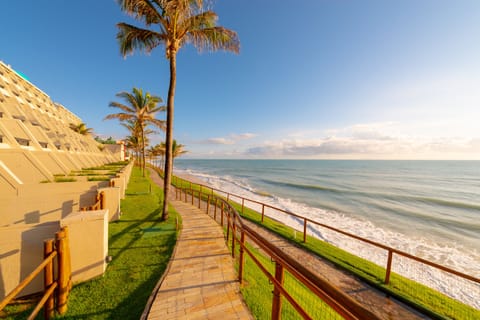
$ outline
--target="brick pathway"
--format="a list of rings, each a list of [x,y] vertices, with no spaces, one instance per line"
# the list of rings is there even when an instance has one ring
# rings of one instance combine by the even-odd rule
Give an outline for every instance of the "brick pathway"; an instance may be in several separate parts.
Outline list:
[[[221,228],[209,215],[205,214],[206,203],[202,202],[202,210],[180,201],[172,201],[177,211],[182,214],[185,234],[192,233],[184,241],[180,238],[174,260],[178,267],[176,271],[170,270],[155,300],[154,305],[162,306],[151,309],[148,319],[221,319],[252,319],[252,318],[241,297],[233,268],[233,263],[226,248]],[[360,280],[317,256],[309,253],[275,234],[248,221],[244,221],[269,241],[299,261],[303,262],[306,267],[331,282],[382,319],[388,320],[419,319],[430,319],[411,308],[368,285]],[[203,272],[190,271],[179,263],[201,266],[205,267]],[[204,241],[206,247],[212,245],[205,254],[199,252],[200,248],[197,244]],[[220,260],[230,266],[226,273],[219,270]],[[232,302],[223,302],[218,299],[232,295],[238,297]],[[166,281],[170,276],[175,283],[171,289],[167,288]],[[231,311],[241,307],[244,312]],[[151,177],[155,182],[157,175],[152,173]],[[183,298],[178,292],[186,291]],[[218,247],[213,247],[214,242],[218,242]],[[173,312],[171,317],[165,310]],[[200,223],[206,223],[200,227]]]
[[[163,320],[172,319],[253,319],[241,296],[237,279],[232,260],[225,243],[222,229],[216,222],[203,212],[190,205],[177,201],[170,202],[181,215],[183,226],[169,269],[158,291],[148,314],[148,319],[154,320],[159,319]]]

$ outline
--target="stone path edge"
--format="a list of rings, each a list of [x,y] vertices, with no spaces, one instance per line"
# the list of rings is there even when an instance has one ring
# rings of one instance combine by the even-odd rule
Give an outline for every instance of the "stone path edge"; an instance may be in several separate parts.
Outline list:
[[[158,281],[148,299],[146,305],[142,314],[140,318],[140,320],[147,320],[150,311],[156,296],[164,280],[168,274],[170,270],[174,260],[173,258],[175,255],[177,251],[178,245],[178,240],[180,237],[183,231],[183,224],[181,224],[182,227],[177,233],[175,245],[168,263],[166,268],[164,272]],[[172,201],[169,202],[172,203]]]

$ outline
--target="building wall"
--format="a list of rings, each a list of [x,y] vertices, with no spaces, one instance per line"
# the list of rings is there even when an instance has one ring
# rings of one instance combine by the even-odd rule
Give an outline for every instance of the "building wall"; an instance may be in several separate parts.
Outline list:
[[[52,237],[64,225],[71,229],[71,237],[70,241],[72,260],[73,282],[83,281],[102,274],[106,269],[105,259],[108,247],[108,221],[118,219],[120,215],[120,198],[124,189],[124,184],[109,189],[109,182],[87,182],[85,177],[77,177],[78,182],[52,183],[55,175],[65,175],[72,171],[122,160],[121,151],[100,150],[99,145],[91,136],[79,134],[70,128],[70,124],[79,125],[83,121],[63,106],[52,101],[47,94],[23,78],[7,65],[0,61],[0,300],[7,294],[41,262],[43,253],[43,241]],[[104,191],[107,196],[106,210],[91,212],[78,212],[81,207],[93,205],[98,191]],[[42,290],[41,276],[22,292],[20,296]],[[128,180],[124,173],[119,174],[123,182]],[[124,171],[130,175],[131,169],[130,164]]]

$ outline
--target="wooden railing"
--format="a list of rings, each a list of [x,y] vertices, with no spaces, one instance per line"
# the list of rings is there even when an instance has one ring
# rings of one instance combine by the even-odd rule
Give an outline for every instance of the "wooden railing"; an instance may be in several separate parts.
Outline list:
[[[84,207],[81,208],[80,211],[87,211],[102,210],[106,208],[106,199],[105,192],[102,191],[102,192],[97,193],[96,197],[95,195],[95,202],[93,205]]]
[[[190,181],[174,177],[173,184],[179,186],[187,186],[182,190],[191,194],[196,193],[199,198],[213,197],[216,193],[226,199],[225,203],[229,203],[229,201],[234,201],[241,205],[240,213],[243,215],[246,206],[250,203],[261,207],[261,219],[261,223],[264,223],[266,208],[274,210],[277,212],[293,217],[302,222],[303,226],[302,230],[303,242],[307,242],[307,233],[310,225],[318,226],[342,235],[359,242],[365,243],[376,248],[383,249],[386,255],[384,282],[385,286],[389,284],[392,272],[392,267],[394,260],[394,256],[404,258],[419,264],[419,272],[426,272],[422,269],[429,268],[445,274],[449,277],[457,278],[458,286],[462,286],[464,282],[472,286],[474,292],[469,292],[469,294],[474,294],[476,298],[480,301],[480,279],[475,277],[413,255],[378,242],[373,241],[339,229],[316,221],[310,218],[303,216],[254,200],[250,199],[201,184],[194,184]],[[472,311],[468,311],[466,317],[469,318],[473,311],[473,316],[477,315],[478,310],[472,307]],[[426,312],[430,312],[429,307],[415,304],[415,306]],[[193,185],[197,186],[199,190],[194,190]],[[402,295],[397,297],[403,300]],[[406,302],[412,302],[407,299]]]
[[[55,234],[55,239],[49,239],[44,241],[44,259],[40,265],[33,271],[14,289],[0,302],[0,311],[4,309],[25,287],[43,271],[44,279],[44,293],[40,300],[28,318],[29,320],[35,318],[43,307],[45,319],[50,319],[54,314],[55,309],[61,315],[65,313],[67,309],[67,304],[69,293],[71,289],[71,268],[69,244],[68,227],[63,227],[60,231]],[[57,269],[57,278],[54,277],[54,269]],[[53,267],[56,261],[56,268]]]
[[[213,194],[205,195],[205,209],[207,214],[212,213],[214,219],[226,228],[226,240],[230,245],[232,258],[236,256],[237,248],[239,257],[238,276],[239,281],[243,282],[245,267],[245,252],[274,286],[271,312],[272,318],[276,320],[281,318],[282,302],[282,297],[286,299],[301,317],[305,319],[313,319],[302,305],[302,301],[298,301],[284,282],[286,271],[316,296],[327,304],[332,311],[346,319],[364,319],[375,320],[380,318],[335,287],[327,281],[319,277],[271,243],[243,222],[242,218],[235,209],[224,199]],[[197,195],[198,207],[201,208],[202,196],[201,191],[195,191],[185,188],[176,188],[176,198],[194,204],[195,192]],[[275,264],[275,273],[271,274],[266,266],[258,259],[256,254],[250,249],[252,245],[257,246],[270,257]]]

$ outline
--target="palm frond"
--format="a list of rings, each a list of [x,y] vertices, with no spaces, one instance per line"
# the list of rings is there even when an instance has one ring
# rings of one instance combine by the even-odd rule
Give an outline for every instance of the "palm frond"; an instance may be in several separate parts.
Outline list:
[[[122,110],[123,111],[127,113],[134,113],[135,111],[136,110],[131,107],[126,105],[118,102],[110,102],[109,105],[109,107],[117,108]]]
[[[118,3],[123,11],[137,20],[143,20],[147,25],[159,23],[162,18],[161,14],[163,10],[158,10],[155,5],[156,3],[158,7],[157,1],[143,0],[117,0]]]
[[[147,122],[162,130],[163,131],[167,130],[166,129],[166,121],[157,119],[149,119]]]
[[[118,23],[117,26],[119,30],[117,34],[117,39],[119,43],[120,47],[120,52],[124,57],[132,53],[136,50],[143,51],[149,53],[155,48],[161,44],[166,42],[165,32],[159,33],[148,29],[144,29],[125,23]]]
[[[110,114],[105,117],[104,120],[117,119],[121,121],[125,121],[129,120],[133,118],[133,115],[125,113],[118,113],[116,114]]]
[[[184,41],[193,44],[200,52],[205,50],[210,51],[216,51],[220,50],[229,51],[236,53],[239,53],[240,49],[240,44],[238,36],[236,32],[226,28],[217,26],[217,27],[208,28],[196,30],[191,30],[187,33]]]

